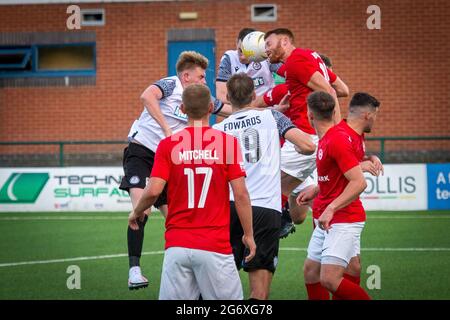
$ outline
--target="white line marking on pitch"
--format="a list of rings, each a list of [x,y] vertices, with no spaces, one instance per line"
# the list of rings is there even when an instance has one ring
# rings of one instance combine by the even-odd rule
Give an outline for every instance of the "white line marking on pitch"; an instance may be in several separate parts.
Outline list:
[[[35,261],[18,262],[12,263],[6,263],[0,264],[0,267],[6,267],[26,265],[47,264],[55,263],[70,262],[80,261],[95,260],[115,258],[122,257],[126,257],[129,255],[124,253],[124,254],[105,255],[97,256],[81,257],[62,259],[45,260]],[[164,254],[164,251],[154,251],[150,252],[143,252],[142,255],[155,255]]]
[[[98,256],[78,257],[74,258],[60,259],[46,260],[30,261],[20,262],[6,263],[0,264],[0,268],[3,267],[9,267],[27,265],[47,264],[69,262],[82,261],[95,260],[117,258],[123,257],[127,257],[129,254],[124,253],[122,254],[104,255]],[[362,248],[361,251],[370,251],[374,252],[379,251],[416,252],[435,252],[450,251],[450,248]],[[299,251],[306,252],[308,248],[282,247],[278,250],[283,251]],[[153,251],[149,252],[143,252],[142,255],[160,255],[164,254],[164,251]]]

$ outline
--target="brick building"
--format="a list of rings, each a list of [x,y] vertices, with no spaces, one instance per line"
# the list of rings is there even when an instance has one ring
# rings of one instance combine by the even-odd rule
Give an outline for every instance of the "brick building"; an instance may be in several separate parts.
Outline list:
[[[312,1],[300,0],[252,1],[248,0],[146,1],[78,1],[80,9],[97,9],[104,25],[92,26],[82,25],[80,30],[69,30],[66,26],[68,1],[26,0],[22,1],[0,0],[0,49],[41,48],[39,59],[45,59],[45,45],[89,44],[93,50],[90,56],[93,68],[84,73],[36,73],[32,76],[2,77],[0,72],[0,141],[113,140],[125,140],[131,123],[143,109],[138,97],[148,85],[168,73],[168,48],[171,41],[209,40],[214,46],[216,70],[223,51],[234,47],[236,34],[245,25],[264,31],[278,27],[287,27],[295,33],[297,46],[310,48],[327,54],[332,58],[334,69],[349,86],[351,92],[366,91],[382,100],[381,114],[371,136],[449,136],[450,102],[450,26],[447,21],[450,14],[450,2],[443,0],[420,1],[404,0],[390,1],[380,0],[375,3],[381,8],[381,30],[368,30],[366,22],[370,15],[366,10],[373,2],[361,0],[326,0]],[[389,142],[387,150],[408,152],[414,150],[425,156],[416,160],[428,159],[426,155],[433,154],[436,160],[449,160],[450,141],[426,141],[422,142]],[[39,154],[58,153],[55,146],[0,146],[3,164],[13,155],[30,152]],[[115,153],[120,158],[121,145],[101,146],[66,146],[67,153],[95,154],[100,148],[103,153]],[[276,11],[263,7],[261,12],[251,6],[259,3],[275,5]],[[252,12],[257,18],[265,16],[274,21],[252,21]],[[377,142],[369,142],[369,149],[378,150]],[[348,98],[341,101],[345,114]],[[33,62],[34,51],[29,51]],[[188,13],[186,20],[181,13]]]

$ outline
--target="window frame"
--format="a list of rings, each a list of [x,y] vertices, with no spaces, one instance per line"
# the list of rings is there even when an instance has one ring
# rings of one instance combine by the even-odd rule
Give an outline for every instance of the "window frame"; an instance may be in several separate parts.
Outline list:
[[[254,22],[276,22],[278,19],[277,5],[272,3],[259,3],[257,4],[252,4],[251,7],[251,21]],[[274,11],[274,17],[266,17],[256,16],[255,13],[255,9],[259,7],[267,7],[269,6],[273,7]]]
[[[97,66],[97,57],[96,42],[78,42],[76,43],[43,44],[35,44],[27,46],[0,46],[0,52],[9,50],[13,51],[28,50],[30,55],[29,59],[25,63],[24,67],[29,60],[32,59],[32,67],[31,71],[14,71],[0,70],[0,79],[5,78],[19,78],[42,77],[56,77],[79,76],[96,76]],[[70,70],[72,69],[44,70],[40,71],[38,67],[39,58],[38,55],[38,49],[42,47],[67,47],[70,46],[89,46],[93,48],[93,67],[90,69]]]

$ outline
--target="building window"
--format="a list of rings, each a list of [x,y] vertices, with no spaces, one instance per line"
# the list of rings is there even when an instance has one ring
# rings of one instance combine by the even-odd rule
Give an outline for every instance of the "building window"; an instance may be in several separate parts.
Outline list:
[[[105,10],[103,9],[81,9],[81,26],[104,26],[105,24]]]
[[[277,6],[273,4],[256,4],[251,6],[251,21],[258,22],[272,22],[277,21]]]
[[[51,77],[82,76],[95,76],[96,72],[96,50],[95,43],[75,43],[71,44],[36,45],[17,47],[10,47],[0,46],[0,78]]]

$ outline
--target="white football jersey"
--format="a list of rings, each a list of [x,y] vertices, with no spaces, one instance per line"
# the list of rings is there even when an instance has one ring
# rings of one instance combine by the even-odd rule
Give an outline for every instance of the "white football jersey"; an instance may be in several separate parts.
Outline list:
[[[182,112],[180,108],[182,101],[183,88],[181,82],[177,76],[172,76],[160,80],[154,83],[162,92],[162,99],[159,101],[160,109],[166,121],[173,133],[183,129],[187,126],[187,115]],[[152,116],[148,112],[145,107],[139,119],[134,122],[128,134],[128,140],[130,141],[134,139],[154,152],[155,152],[160,141],[165,138],[164,132],[160,126]],[[214,113],[219,112],[223,105],[223,103],[217,100],[212,97],[214,104]]]
[[[256,206],[273,209],[277,211],[281,212],[281,187],[280,164],[280,136],[284,136],[287,131],[295,127],[289,119],[281,113],[270,109],[245,109],[236,112],[221,122],[212,126],[215,128],[238,138],[244,160],[244,167],[247,175],[246,180],[246,184],[250,197],[252,206]],[[230,191],[230,200],[234,201],[233,193]]]
[[[272,73],[278,71],[279,65],[275,64],[271,64],[266,60],[259,62],[251,62],[247,65],[240,62],[238,52],[237,50],[228,50],[222,57],[217,78],[218,81],[227,81],[234,74],[242,72],[246,74],[253,79],[256,93],[259,96],[263,94],[274,87],[275,83]]]

